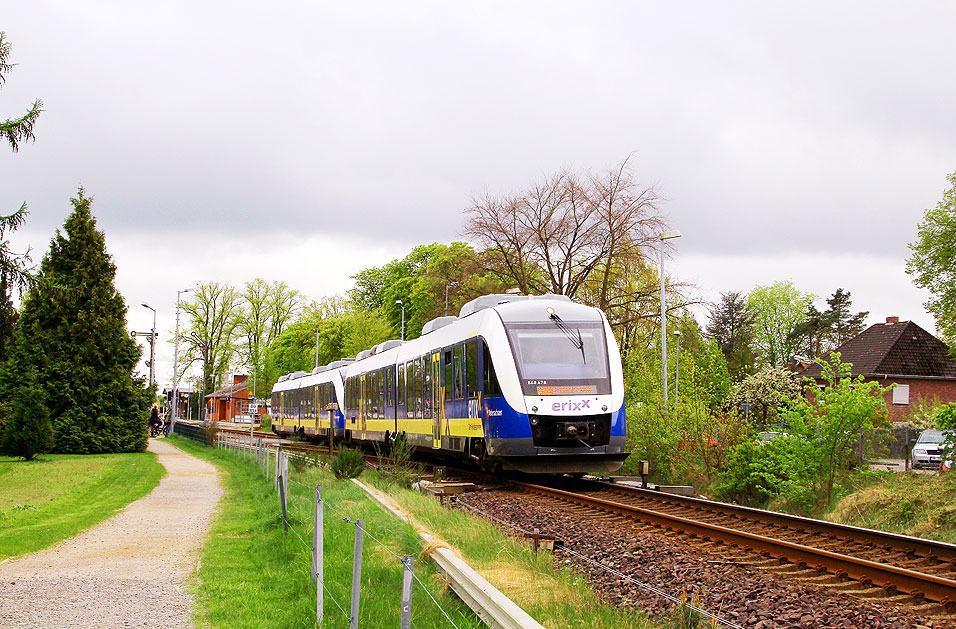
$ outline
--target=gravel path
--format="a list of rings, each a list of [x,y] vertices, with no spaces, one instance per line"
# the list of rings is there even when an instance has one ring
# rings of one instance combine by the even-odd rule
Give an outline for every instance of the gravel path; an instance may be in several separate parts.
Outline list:
[[[156,453],[167,474],[149,495],[129,505],[112,518],[85,532],[56,546],[0,566],[0,627],[192,627],[191,612],[192,598],[183,584],[197,566],[198,554],[222,491],[215,468],[161,440],[151,439],[148,450]]]

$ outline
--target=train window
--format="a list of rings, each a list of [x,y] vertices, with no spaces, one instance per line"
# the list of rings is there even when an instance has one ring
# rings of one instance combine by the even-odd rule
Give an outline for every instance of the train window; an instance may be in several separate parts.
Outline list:
[[[389,366],[386,370],[386,407],[393,407],[395,403],[394,395],[395,387],[395,370],[393,366]]]
[[[432,374],[430,363],[430,356],[425,356],[420,359],[420,365],[422,380],[422,393],[421,397],[423,408],[422,418],[429,420],[432,416],[433,399],[432,394],[433,389]],[[434,388],[437,388],[437,383],[434,383]]]
[[[398,367],[398,373],[396,397],[397,406],[407,408],[406,403],[405,375],[406,371],[406,365],[400,364]]]
[[[444,395],[444,401],[450,401],[452,398],[454,377],[453,368],[453,350],[450,348],[443,351],[443,366],[441,378]]]
[[[465,395],[464,368],[465,370],[465,347],[463,344],[455,345],[454,352],[454,399],[459,400],[464,399]]]
[[[485,397],[500,397],[502,394],[488,347],[486,343],[481,343],[483,350],[483,377],[484,393]]]
[[[417,391],[420,391],[420,382],[417,381],[417,361],[411,361],[406,364],[406,370],[407,374],[406,379],[407,393],[407,403],[408,417],[412,418],[416,418],[420,409],[420,403],[418,400],[419,396]]]
[[[478,397],[478,379],[477,372],[478,362],[476,349],[477,345],[475,340],[465,343],[466,387],[466,393],[468,398],[472,399]]]

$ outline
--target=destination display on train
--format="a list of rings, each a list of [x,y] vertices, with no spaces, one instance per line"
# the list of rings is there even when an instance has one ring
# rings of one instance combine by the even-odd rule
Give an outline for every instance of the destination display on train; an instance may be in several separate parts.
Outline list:
[[[543,396],[566,395],[575,395],[592,394],[596,393],[596,387],[593,385],[537,385],[537,394]]]

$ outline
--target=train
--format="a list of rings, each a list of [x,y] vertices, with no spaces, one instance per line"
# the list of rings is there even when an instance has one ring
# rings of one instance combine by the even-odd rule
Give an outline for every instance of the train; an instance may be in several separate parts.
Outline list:
[[[604,312],[559,295],[527,295],[497,294],[481,296],[466,303],[457,316],[443,316],[428,322],[416,340],[388,340],[345,360],[281,376],[272,389],[272,429],[276,434],[365,446],[386,446],[400,435],[419,452],[433,453],[452,461],[469,461],[492,471],[508,470],[534,474],[610,474],[620,468],[627,456],[623,373],[619,349]]]

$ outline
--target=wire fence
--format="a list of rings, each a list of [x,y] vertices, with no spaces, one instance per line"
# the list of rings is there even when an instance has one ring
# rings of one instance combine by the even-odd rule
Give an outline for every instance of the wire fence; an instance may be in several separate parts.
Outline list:
[[[337,508],[321,497],[321,487],[293,479],[289,469],[291,460],[293,471],[298,466],[315,464],[315,460],[300,453],[252,436],[221,432],[207,433],[197,426],[176,423],[176,432],[191,439],[206,443],[231,455],[255,464],[266,479],[272,480],[277,496],[277,506],[281,513],[284,530],[308,551],[312,559],[311,578],[316,584],[316,622],[321,627],[324,616],[324,598],[328,599],[351,629],[357,627],[361,600],[361,579],[363,547],[366,539],[384,549],[385,555],[397,561],[401,566],[403,573],[400,610],[400,629],[411,627],[412,600],[415,582],[452,627],[459,629],[457,624],[414,571],[414,556],[400,554],[367,529],[364,521]],[[324,522],[326,510],[338,517],[329,519],[354,528],[353,566],[348,605],[331,591],[348,591],[343,584],[327,583],[324,577],[324,542],[330,523]],[[314,494],[312,514],[313,524],[311,530],[305,530],[295,523],[303,520],[299,517],[291,517],[290,508],[294,505],[301,504],[302,500],[290,500],[289,485]],[[376,588],[376,596],[381,596],[382,588]]]

